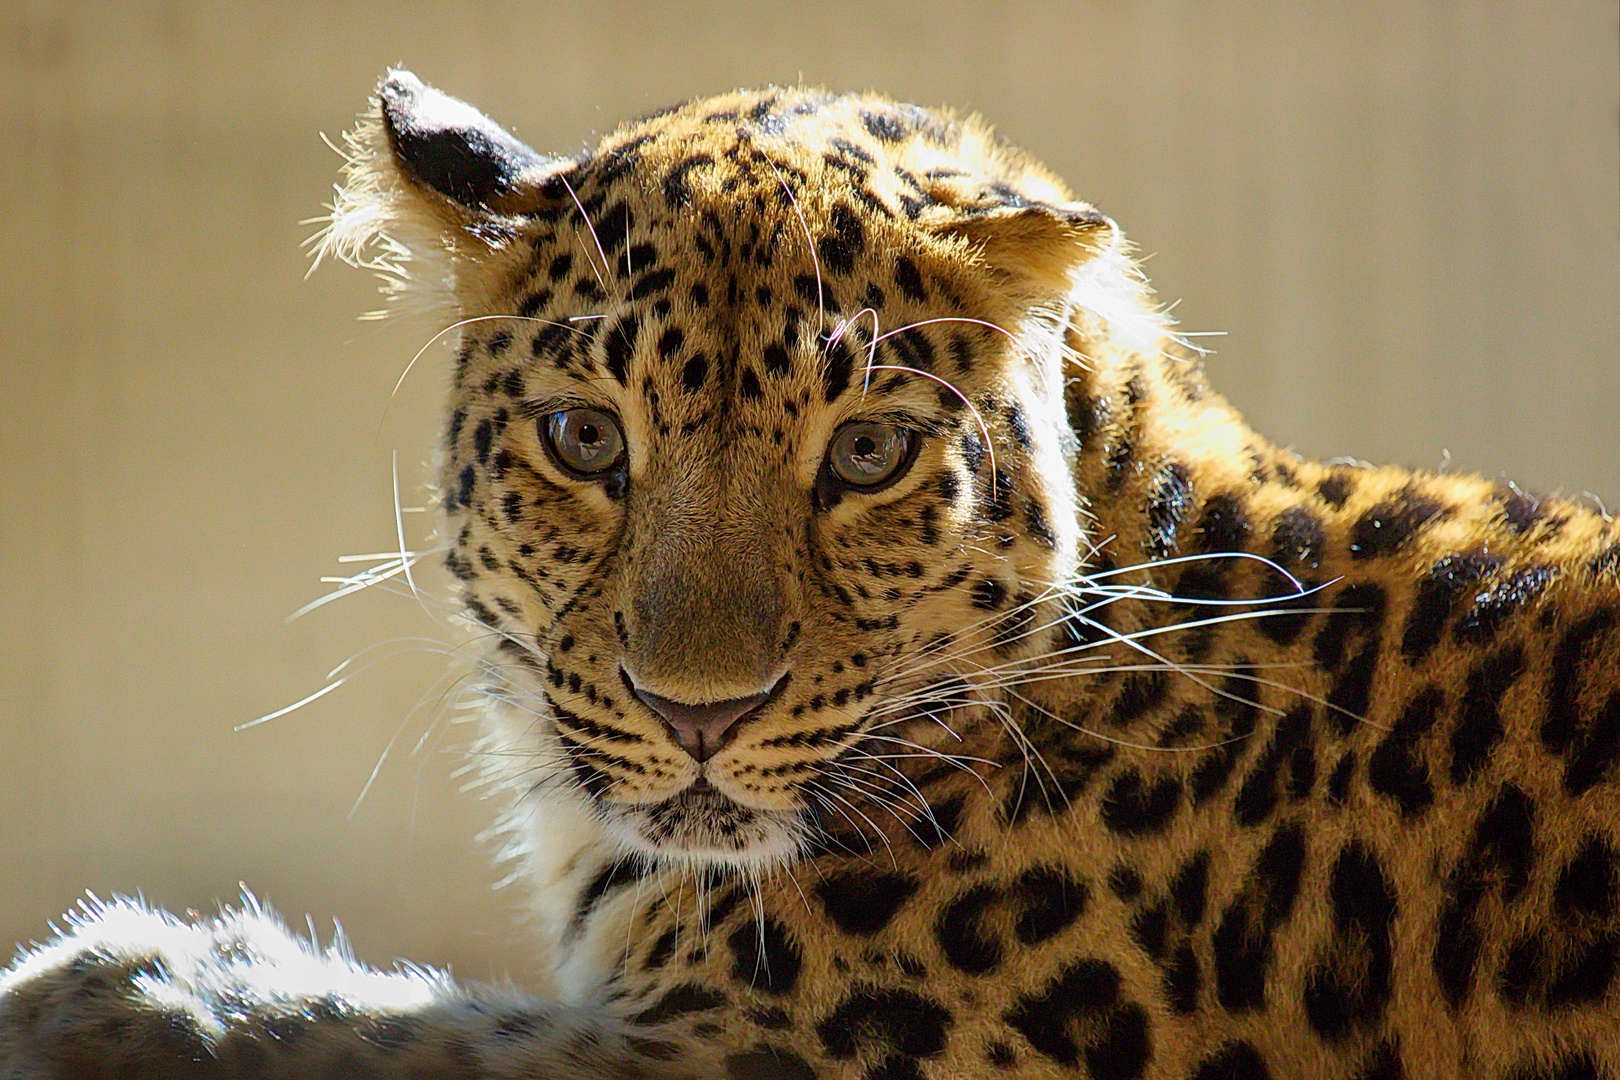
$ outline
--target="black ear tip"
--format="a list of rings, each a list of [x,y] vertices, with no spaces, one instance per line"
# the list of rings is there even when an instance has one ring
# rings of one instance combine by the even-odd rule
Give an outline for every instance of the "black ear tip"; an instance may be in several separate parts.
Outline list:
[[[543,158],[467,104],[428,86],[409,71],[391,70],[377,90],[384,124],[394,155],[407,174],[453,201],[469,208],[483,208],[514,189],[522,172]]]

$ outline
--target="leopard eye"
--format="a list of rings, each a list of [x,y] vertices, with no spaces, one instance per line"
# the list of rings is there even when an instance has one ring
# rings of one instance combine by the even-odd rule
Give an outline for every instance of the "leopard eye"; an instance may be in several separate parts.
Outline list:
[[[561,410],[546,414],[540,421],[542,439],[551,458],[563,471],[578,479],[597,480],[621,465],[625,457],[625,439],[618,420],[609,413],[600,410],[580,407]]]
[[[834,435],[827,450],[826,465],[836,479],[849,487],[865,491],[876,491],[888,486],[903,476],[913,458],[914,433],[908,428],[866,421],[855,421],[843,425]]]

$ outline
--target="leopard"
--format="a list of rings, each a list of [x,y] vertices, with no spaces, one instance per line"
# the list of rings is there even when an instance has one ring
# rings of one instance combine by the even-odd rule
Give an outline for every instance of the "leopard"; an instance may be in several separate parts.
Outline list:
[[[1620,1077],[1620,525],[1599,508],[1471,475],[1308,459],[1257,434],[1207,382],[1200,352],[1174,327],[1116,222],[974,117],[800,86],[728,93],[638,119],[576,155],[543,155],[461,100],[392,70],[356,130],[321,249],[446,305],[455,339],[439,491],[447,565],[480,656],[485,731],[477,750],[550,981],[542,987],[474,986],[408,963],[384,972],[290,932],[259,904],[184,918],[123,899],[86,903],[50,942],[24,950],[0,982],[0,1077],[22,1078],[541,1077],[1206,1080],[1593,1080]]]

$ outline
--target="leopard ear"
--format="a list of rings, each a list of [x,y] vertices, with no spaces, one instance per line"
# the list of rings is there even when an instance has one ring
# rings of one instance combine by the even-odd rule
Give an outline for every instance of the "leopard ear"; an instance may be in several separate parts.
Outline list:
[[[379,273],[387,295],[420,294],[435,307],[447,289],[465,307],[480,290],[499,278],[527,215],[550,209],[567,196],[565,184],[547,183],[575,164],[573,159],[541,156],[467,104],[427,86],[408,71],[390,71],[378,89],[373,108],[344,139],[346,162],[327,225],[313,240],[315,264],[328,254]]]
[[[937,227],[941,234],[965,239],[988,267],[1034,294],[1064,293],[1072,289],[1081,268],[1101,256],[1118,251],[1121,235],[1112,220],[1086,203],[1022,203],[971,209]]]
[[[540,180],[553,171],[556,161],[540,155],[466,103],[428,86],[408,71],[391,71],[378,89],[382,126],[394,161],[401,174],[414,185],[450,203],[459,218],[468,214],[520,212]]]

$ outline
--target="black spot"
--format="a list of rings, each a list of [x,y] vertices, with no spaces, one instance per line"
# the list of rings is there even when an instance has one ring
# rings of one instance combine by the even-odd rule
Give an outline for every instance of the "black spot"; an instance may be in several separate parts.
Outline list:
[[[658,340],[657,347],[660,357],[667,360],[674,356],[680,349],[684,342],[684,333],[679,327],[671,326],[665,330]]]
[[[830,217],[830,234],[822,237],[816,246],[822,268],[838,274],[847,274],[853,270],[855,259],[864,249],[865,239],[863,226],[858,215],[848,205],[840,204],[833,208]]]
[[[572,255],[568,252],[564,252],[555,256],[548,265],[548,278],[553,282],[558,282],[568,275],[572,266]]]
[[[825,907],[828,917],[844,932],[855,935],[870,936],[882,930],[900,908],[915,892],[919,884],[915,878],[901,873],[864,869],[830,875],[816,886],[816,892]]]
[[[972,590],[972,602],[974,607],[984,610],[996,610],[1005,604],[1007,597],[1007,588],[999,579],[985,578],[976,583]]]
[[[1180,781],[1172,776],[1163,776],[1149,784],[1138,769],[1130,768],[1118,773],[1101,803],[1101,814],[1104,824],[1113,831],[1129,836],[1151,835],[1162,831],[1181,802],[1182,790]]]
[[[1012,884],[1012,897],[1022,906],[1014,925],[1014,933],[1022,944],[1034,945],[1054,936],[1072,924],[1084,911],[1088,897],[1087,887],[1059,867],[1041,866],[1024,871]]]
[[[1021,1033],[1035,1050],[1063,1066],[1075,1068],[1083,1055],[1091,1076],[1100,1080],[1130,1080],[1143,1076],[1151,1053],[1146,1012],[1137,1004],[1119,1005],[1120,975],[1115,968],[1103,960],[1087,958],[1065,968],[1040,993],[1022,995],[1004,1017],[1008,1025]]]
[[[697,391],[702,387],[707,376],[708,365],[706,360],[702,354],[697,354],[687,360],[682,371],[682,384],[687,391]]]
[[[1403,817],[1410,819],[1422,813],[1434,800],[1428,765],[1417,750],[1419,742],[1433,727],[1444,701],[1444,694],[1434,686],[1427,686],[1418,692],[1407,705],[1386,736],[1368,759],[1368,782],[1373,790],[1394,800],[1399,807]]]
[[[896,284],[905,296],[918,303],[926,302],[928,294],[916,265],[908,257],[901,255],[896,258],[894,276]]]
[[[1546,747],[1555,754],[1563,754],[1575,739],[1580,715],[1579,696],[1583,682],[1581,674],[1584,656],[1594,648],[1594,643],[1606,638],[1616,621],[1616,611],[1611,608],[1604,608],[1585,616],[1569,627],[1562,635],[1553,653],[1546,694],[1548,708],[1539,734]]]
[[[790,993],[796,982],[802,963],[802,950],[777,920],[768,918],[746,921],[731,934],[728,942],[734,954],[733,978],[753,988],[779,996]]]
[[[1397,911],[1395,890],[1373,853],[1359,842],[1352,842],[1341,851],[1330,874],[1329,892],[1335,935],[1332,949],[1307,976],[1304,991],[1305,1012],[1312,1027],[1325,1041],[1340,1042],[1353,1031],[1374,1028],[1389,1004],[1393,953],[1392,930]]]
[[[809,274],[800,274],[795,277],[794,282],[795,290],[804,303],[821,308],[825,302],[823,287],[818,278]]]
[[[1176,548],[1181,521],[1193,504],[1193,494],[1188,470],[1179,463],[1172,463],[1159,470],[1151,487],[1146,507],[1148,534],[1145,547],[1151,558],[1165,558]]]
[[[1620,864],[1615,851],[1602,837],[1591,835],[1572,859],[1559,873],[1553,896],[1553,908],[1565,920],[1578,923],[1587,920],[1609,919],[1620,906]]]
[[[1352,527],[1350,551],[1354,558],[1364,560],[1391,555],[1429,522],[1447,513],[1447,508],[1437,499],[1408,491],[1396,498],[1380,503],[1364,513]]]
[[[621,386],[626,385],[628,364],[634,352],[639,326],[638,318],[632,314],[624,316],[607,335],[605,341],[606,359],[608,371]]]
[[[780,376],[786,375],[790,371],[791,361],[787,351],[781,344],[773,343],[763,349],[762,358],[766,369],[775,375]]]
[[[1273,737],[1240,788],[1233,804],[1234,815],[1241,826],[1252,827],[1262,823],[1270,816],[1284,793],[1282,789],[1288,780],[1285,769],[1297,778],[1306,773],[1314,779],[1314,749],[1310,722],[1311,706],[1297,706],[1277,721]],[[1296,779],[1289,792],[1296,800],[1308,794],[1309,784],[1303,793]]]
[[[1351,647],[1357,642],[1364,641],[1381,627],[1388,596],[1380,586],[1370,583],[1358,583],[1345,586],[1338,594],[1326,621],[1313,642],[1313,654],[1318,664],[1330,672],[1339,672]]]
[[[1515,900],[1527,885],[1534,858],[1534,806],[1526,795],[1514,785],[1505,783],[1478,819],[1469,846],[1446,881],[1432,957],[1442,992],[1451,1008],[1458,1009],[1472,990],[1479,953],[1483,945],[1480,928],[1473,922],[1478,907],[1490,889],[1498,888],[1506,901]]]
[[[1318,492],[1322,499],[1335,509],[1342,509],[1355,487],[1349,473],[1336,471],[1323,478],[1318,485]]]
[[[1108,885],[1111,891],[1122,900],[1133,900],[1143,892],[1144,884],[1139,873],[1133,868],[1121,865],[1114,868],[1110,873]]]
[[[727,999],[723,994],[693,983],[683,983],[675,986],[665,993],[656,1004],[632,1017],[633,1022],[639,1025],[652,1026],[691,1013],[719,1008],[727,1004]]]
[[[665,289],[676,280],[677,273],[674,269],[666,267],[645,273],[631,287],[628,297],[631,301],[640,300]]]
[[[1451,554],[1441,559],[1419,583],[1402,640],[1402,652],[1409,662],[1416,663],[1422,660],[1442,638],[1445,624],[1460,596],[1478,582],[1496,571],[1502,563],[1501,557],[1483,553],[1465,554]]]
[[[1049,524],[1044,506],[1036,496],[1030,496],[1025,502],[1025,524],[1031,540],[1048,551],[1056,548],[1056,537]]]
[[[1326,541],[1323,526],[1317,515],[1302,507],[1292,507],[1279,513],[1273,523],[1271,555],[1274,561],[1285,566],[1303,565],[1314,568],[1318,562]]]
[[[1540,500],[1511,486],[1503,487],[1498,486],[1495,500],[1501,505],[1504,520],[1513,531],[1522,535],[1532,529],[1543,516],[1540,506]]]
[[[1458,709],[1457,721],[1450,740],[1452,757],[1449,776],[1454,784],[1463,784],[1484,766],[1503,735],[1500,705],[1503,697],[1524,670],[1524,657],[1522,647],[1515,645],[1484,659],[1469,673]]]
[[[912,839],[925,850],[932,850],[953,839],[960,826],[960,821],[963,808],[963,799],[959,796],[953,796],[942,801],[929,804],[925,813],[912,824],[909,831]]]
[[[1207,899],[1208,874],[1210,859],[1208,851],[1200,851],[1181,868],[1172,879],[1169,888],[1169,895],[1175,905],[1184,927],[1191,929],[1200,923],[1204,915]]]
[[[890,113],[870,110],[861,110],[860,117],[864,127],[873,137],[884,142],[896,142],[906,137],[910,129],[897,117]]]
[[[741,398],[746,401],[756,400],[762,397],[762,389],[756,374],[750,366],[742,370],[739,380],[739,390]]]
[[[1224,493],[1212,496],[1206,501],[1196,527],[1196,547],[1199,552],[1217,554],[1241,552],[1247,550],[1251,531],[1251,526],[1238,497]]]
[[[1196,1012],[1200,974],[1200,962],[1197,954],[1188,943],[1177,947],[1165,961],[1163,982],[1167,1001],[1173,1011],[1185,1015]]]
[[[1222,684],[1223,695],[1217,699],[1214,710],[1222,725],[1224,736],[1222,744],[1210,748],[1192,771],[1190,787],[1195,806],[1205,803],[1223,788],[1235,766],[1247,747],[1249,736],[1254,732],[1259,716],[1258,706],[1249,696],[1257,672],[1245,663],[1240,663]]]
[[[1259,1052],[1247,1041],[1226,1044],[1213,1055],[1201,1062],[1192,1076],[1192,1080],[1272,1080],[1272,1076]]]
[[[476,469],[471,465],[467,465],[459,472],[455,502],[458,507],[467,507],[471,505],[472,492],[476,482]]]
[[[1290,916],[1298,893],[1305,857],[1304,832],[1296,822],[1282,825],[1256,858],[1244,888],[1225,911],[1212,939],[1217,996],[1222,1007],[1232,1012],[1256,1010],[1265,1004],[1265,980],[1275,933]]]
[[[1620,690],[1610,694],[1605,703],[1598,711],[1577,743],[1565,769],[1563,784],[1566,793],[1573,797],[1583,795],[1605,778],[1620,758]]]
[[[827,344],[824,348],[824,361],[823,378],[825,385],[825,401],[830,403],[836,400],[849,386],[855,362],[855,356],[844,338],[840,337],[837,341]]]
[[[1124,680],[1109,717],[1112,724],[1122,727],[1129,724],[1160,706],[1168,696],[1171,684],[1171,680],[1166,672],[1156,670],[1131,674]]]
[[[1336,764],[1331,772],[1326,786],[1328,802],[1333,806],[1340,807],[1347,801],[1350,784],[1355,772],[1356,754],[1352,751],[1344,754]]]
[[[1458,622],[1455,632],[1457,641],[1468,644],[1482,644],[1491,641],[1509,619],[1538,596],[1557,576],[1557,570],[1547,566],[1523,568],[1477,595],[1472,606]]]
[[[906,990],[857,985],[849,995],[817,1025],[817,1032],[827,1052],[837,1059],[852,1059],[862,1047],[875,1043],[913,1057],[928,1057],[940,1053],[946,1045],[946,1033],[954,1018],[950,1011],[938,1003]]]
[[[942,908],[935,924],[935,936],[948,962],[960,970],[977,976],[992,971],[1000,965],[1004,952],[1000,940],[982,924],[985,911],[1001,899],[1000,891],[989,885],[977,885],[956,897]]]

